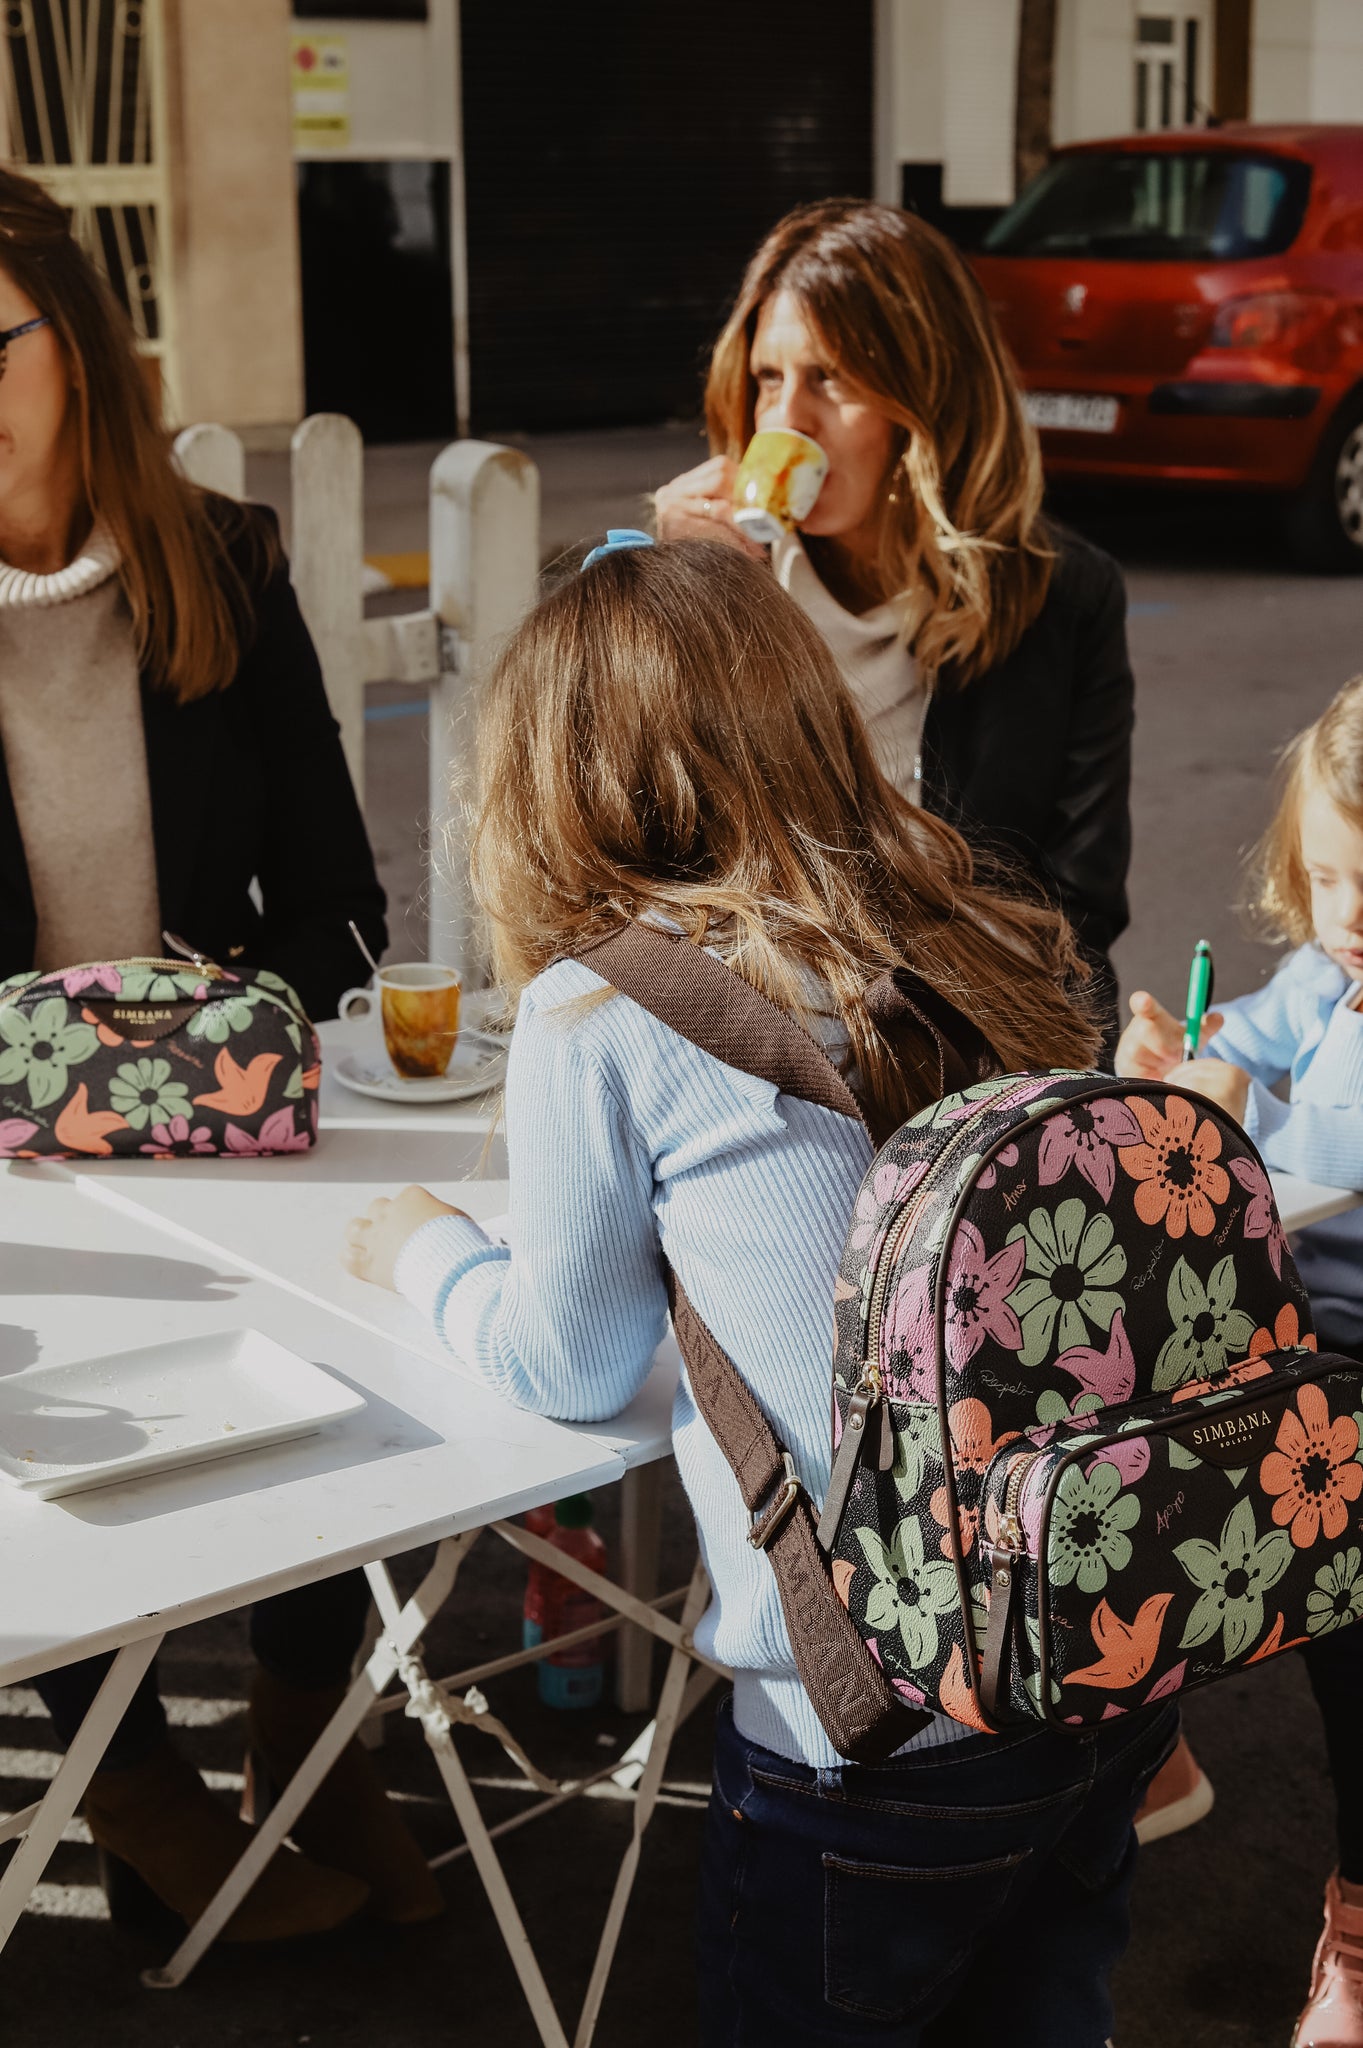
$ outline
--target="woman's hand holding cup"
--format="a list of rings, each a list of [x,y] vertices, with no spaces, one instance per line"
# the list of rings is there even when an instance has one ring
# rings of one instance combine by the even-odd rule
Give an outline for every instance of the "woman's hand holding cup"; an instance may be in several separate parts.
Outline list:
[[[765,549],[746,539],[734,523],[734,492],[738,466],[728,456],[715,456],[659,488],[654,497],[658,540],[702,539],[723,541],[758,560],[765,559]]]

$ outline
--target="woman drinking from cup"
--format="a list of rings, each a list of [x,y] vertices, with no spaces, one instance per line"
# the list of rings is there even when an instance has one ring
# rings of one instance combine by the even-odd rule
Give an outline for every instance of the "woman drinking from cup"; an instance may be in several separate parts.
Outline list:
[[[760,554],[735,519],[738,464],[754,433],[781,430],[810,437],[827,457],[827,473],[809,509],[781,501],[782,465],[765,494],[782,532],[770,551],[773,571],[823,633],[854,694],[884,772],[900,792],[957,825],[969,838],[1026,864],[1072,921],[1116,1023],[1108,950],[1127,923],[1128,797],[1133,688],[1124,635],[1124,590],[1118,568],[1098,550],[1043,520],[1039,451],[989,307],[961,255],[921,219],[888,206],[832,199],[794,212],[776,226],[754,256],[712,358],[705,399],[712,457],[656,494],[659,537],[711,538]]]
[[[314,1017],[329,1017],[354,970],[353,917],[376,954],[385,944],[384,900],[315,654],[290,585],[272,514],[198,491],[176,472],[122,313],[70,235],[63,209],[35,183],[0,170],[0,975],[164,952],[163,925],[220,962],[265,966],[285,976]],[[250,1840],[170,1741],[154,1675],[147,1674],[87,1789],[86,1814],[115,1900],[144,1901],[145,1889],[185,1919],[195,1919]],[[389,1919],[424,1918],[440,1909],[440,1893],[365,1755],[352,1744],[292,1833],[305,1855],[279,1854],[227,1926],[227,1939],[270,1939],[332,1927],[371,1901]],[[369,1593],[357,1571],[259,1603],[253,1612],[252,1736],[260,1772],[287,1779],[333,1711],[363,1633]],[[97,1656],[33,1680],[64,1743],[78,1731],[112,1660]]]

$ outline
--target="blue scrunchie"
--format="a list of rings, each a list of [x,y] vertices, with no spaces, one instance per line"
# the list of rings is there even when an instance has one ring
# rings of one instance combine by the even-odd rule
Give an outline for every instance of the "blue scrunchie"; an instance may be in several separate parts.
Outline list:
[[[640,529],[608,529],[606,542],[592,549],[581,564],[583,570],[599,560],[615,552],[634,548],[651,547],[655,545],[653,537]]]

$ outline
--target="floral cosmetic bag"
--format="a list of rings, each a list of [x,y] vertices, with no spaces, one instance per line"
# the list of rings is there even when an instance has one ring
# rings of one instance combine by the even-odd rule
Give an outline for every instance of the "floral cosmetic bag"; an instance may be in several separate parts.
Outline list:
[[[227,971],[212,963],[149,958],[87,964],[51,973],[26,972],[0,983],[0,1158],[85,1157],[165,1158],[258,1156],[304,1151],[316,1143],[320,1050],[317,1034],[292,987],[268,970]]]
[[[1344,1357],[1317,1355],[1306,1296],[1291,1258],[1262,1161],[1241,1129],[1206,1099],[1168,1087],[1088,1074],[1031,1075],[988,1080],[937,1103],[901,1128],[877,1156],[862,1187],[837,1284],[833,1479],[821,1531],[839,1596],[900,1698],[987,1730],[1029,1720],[1079,1728],[1216,1679],[1363,1618],[1363,1367]]]

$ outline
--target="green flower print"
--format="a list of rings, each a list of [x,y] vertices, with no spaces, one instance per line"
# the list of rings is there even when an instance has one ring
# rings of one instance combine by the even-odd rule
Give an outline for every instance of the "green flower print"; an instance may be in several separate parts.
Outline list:
[[[1224,1656],[1227,1663],[1239,1657],[1261,1635],[1264,1625],[1263,1595],[1281,1579],[1291,1563],[1293,1551],[1289,1534],[1276,1528],[1261,1538],[1257,1534],[1251,1502],[1247,1497],[1238,1501],[1227,1516],[1217,1546],[1202,1538],[1192,1538],[1174,1547],[1174,1555],[1191,1581],[1201,1589],[1181,1638],[1181,1648],[1192,1649],[1209,1642],[1220,1630],[1223,1634]]]
[[[912,1500],[920,1487],[928,1457],[939,1461],[942,1454],[941,1431],[935,1408],[925,1405],[909,1405],[903,1412],[903,1424],[896,1432],[896,1451],[893,1474],[898,1493],[906,1502]]]
[[[250,1026],[255,1005],[247,996],[233,995],[212,1000],[202,1006],[189,1021],[187,1028],[189,1037],[204,1039],[213,1044],[224,1044],[233,1032],[245,1030]]]
[[[39,1109],[59,1100],[66,1090],[69,1068],[90,1058],[99,1045],[95,1028],[83,1022],[69,1022],[68,1003],[57,995],[39,1002],[27,1015],[12,1004],[0,1009],[0,1083],[9,1084],[25,1081],[31,1106]]]
[[[1245,1354],[1256,1327],[1253,1317],[1234,1306],[1237,1282],[1233,1257],[1227,1255],[1214,1266],[1205,1287],[1184,1258],[1179,1257],[1168,1282],[1167,1303],[1174,1327],[1158,1353],[1153,1378],[1153,1390],[1165,1393],[1191,1380],[1213,1378]]]
[[[876,1581],[868,1596],[865,1612],[868,1625],[880,1631],[897,1623],[908,1660],[914,1668],[930,1664],[938,1652],[938,1616],[956,1605],[957,1591],[953,1564],[943,1559],[925,1560],[922,1533],[916,1518],[900,1520],[892,1544],[887,1547],[877,1531],[860,1527],[855,1533]]]
[[[1139,1519],[1140,1501],[1132,1494],[1122,1492],[1122,1476],[1116,1465],[1106,1461],[1095,1464],[1087,1475],[1075,1464],[1065,1470],[1057,1490],[1050,1521],[1048,1577],[1053,1585],[1066,1585],[1076,1581],[1081,1592],[1094,1594],[1105,1589],[1110,1572],[1122,1571],[1130,1561],[1133,1549],[1127,1533]]]
[[[205,976],[197,970],[189,967],[182,971],[167,972],[141,968],[124,970],[122,981],[122,996],[131,1001],[173,1001],[187,998],[204,985]]]
[[[171,1066],[169,1060],[144,1058],[121,1065],[109,1083],[110,1104],[133,1129],[144,1129],[149,1123],[167,1124],[175,1117],[188,1117],[190,1108],[186,1084],[170,1080]]]
[[[1336,1552],[1332,1560],[1315,1574],[1315,1589],[1307,1595],[1307,1628],[1311,1635],[1322,1634],[1363,1619],[1363,1575],[1359,1572],[1363,1560],[1358,1547],[1350,1547],[1347,1552]]]
[[[1125,1249],[1112,1243],[1114,1232],[1111,1218],[1101,1210],[1089,1216],[1080,1197],[1063,1201],[1053,1213],[1039,1208],[1010,1231],[1008,1242],[1025,1239],[1027,1275],[1006,1299],[1021,1322],[1024,1341],[1018,1359],[1022,1366],[1040,1365],[1054,1347],[1061,1351],[1090,1343],[1090,1323],[1106,1334],[1124,1302],[1112,1285],[1127,1273]]]

